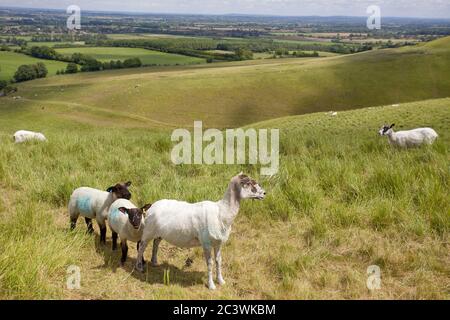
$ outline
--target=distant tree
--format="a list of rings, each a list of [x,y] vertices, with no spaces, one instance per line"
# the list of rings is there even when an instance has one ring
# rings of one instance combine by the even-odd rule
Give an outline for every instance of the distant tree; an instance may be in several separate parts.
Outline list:
[[[142,65],[142,63],[140,59],[138,58],[131,58],[124,60],[123,65],[124,68],[130,68],[141,67]]]
[[[31,56],[38,58],[54,60],[58,60],[59,58],[59,54],[52,48],[45,46],[35,46],[31,47],[30,52]]]
[[[14,77],[15,81],[19,82],[31,80],[37,78],[37,73],[36,68],[32,65],[21,65],[17,70],[14,75]]]
[[[3,80],[0,80],[0,91],[7,87],[8,84],[7,81]]]
[[[103,66],[101,62],[95,59],[88,57],[87,58],[84,62],[84,64],[82,64],[81,71],[85,72],[88,71],[97,71],[102,70]]]
[[[235,51],[235,55],[241,60],[249,60],[253,59],[253,52],[249,50],[241,48],[239,48]]]
[[[38,62],[34,67],[36,71],[37,78],[45,78],[47,76],[48,72],[48,71],[44,63],[40,62]]]
[[[77,73],[78,71],[78,67],[76,63],[70,62],[72,63],[68,63],[65,71],[66,74],[70,74]]]

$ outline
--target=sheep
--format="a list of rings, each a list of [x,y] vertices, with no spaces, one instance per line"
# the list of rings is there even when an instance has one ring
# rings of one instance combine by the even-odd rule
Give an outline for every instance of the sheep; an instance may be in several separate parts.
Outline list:
[[[46,137],[41,133],[23,130],[19,130],[13,135],[13,139],[15,143],[22,143],[26,141],[34,140],[43,141],[47,141]]]
[[[438,137],[436,131],[430,128],[421,128],[405,131],[394,132],[393,128],[395,124],[390,125],[392,126],[385,125],[380,129],[379,134],[382,136],[388,136],[389,144],[403,148],[418,147],[425,143],[429,145],[433,144]]]
[[[154,203],[147,213],[145,224],[137,258],[136,267],[138,271],[144,272],[144,252],[150,240],[154,239],[151,262],[153,266],[157,266],[157,253],[159,244],[163,239],[178,247],[187,248],[202,246],[208,270],[208,288],[212,290],[216,288],[213,280],[212,267],[212,248],[215,252],[217,279],[219,285],[225,284],[222,274],[221,265],[221,246],[228,240],[233,222],[238,213],[241,199],[253,199],[264,200],[266,193],[257,182],[244,174],[240,174],[232,178],[223,199],[217,202],[206,201],[193,204],[174,200],[162,200]]]
[[[124,265],[126,261],[128,251],[127,240],[137,243],[139,248],[139,243],[142,235],[144,224],[145,212],[151,207],[150,203],[141,208],[137,208],[133,203],[125,199],[117,199],[110,207],[108,214],[108,224],[112,232],[112,250],[117,250],[117,237],[120,236],[122,253],[121,264]]]
[[[100,190],[87,187],[78,188],[71,195],[68,207],[71,224],[71,230],[75,229],[78,218],[80,215],[84,217],[88,228],[89,233],[93,233],[92,219],[96,219],[100,229],[100,242],[104,244],[106,241],[106,225],[105,220],[107,219],[108,211],[112,203],[118,199],[125,199],[129,200],[131,198],[131,194],[128,189],[131,185],[131,182],[120,183],[108,188],[106,192]]]

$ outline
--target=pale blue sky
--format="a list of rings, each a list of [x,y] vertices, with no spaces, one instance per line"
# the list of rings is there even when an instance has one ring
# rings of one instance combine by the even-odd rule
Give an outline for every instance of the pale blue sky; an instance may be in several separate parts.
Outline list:
[[[42,8],[54,8],[63,9],[72,4],[80,6],[82,10],[123,11],[166,13],[224,14],[228,13],[284,15],[297,16],[315,15],[324,16],[337,15],[366,16],[366,8],[370,5],[380,5],[382,12],[382,16],[415,17],[429,17],[450,18],[450,0],[125,0],[33,0],[0,0],[0,6],[8,6]]]

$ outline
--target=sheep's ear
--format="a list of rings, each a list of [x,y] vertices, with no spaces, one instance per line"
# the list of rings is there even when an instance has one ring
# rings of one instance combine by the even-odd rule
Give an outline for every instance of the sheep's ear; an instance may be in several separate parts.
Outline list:
[[[147,204],[140,209],[143,210],[143,211],[145,215],[145,211],[146,212],[151,208],[152,204]]]
[[[116,188],[114,187],[116,186],[113,186],[109,187],[106,191],[110,193],[114,192]]]
[[[128,214],[128,209],[124,207],[120,207],[118,210],[125,214]]]
[[[394,124],[393,124],[389,127],[392,128],[396,125]]]
[[[129,181],[125,183],[126,188],[127,187],[130,187],[132,183],[133,182]]]

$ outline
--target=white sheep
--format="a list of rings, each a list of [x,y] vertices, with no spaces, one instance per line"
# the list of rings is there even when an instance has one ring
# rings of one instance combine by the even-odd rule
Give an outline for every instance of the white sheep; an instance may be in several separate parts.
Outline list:
[[[266,193],[256,181],[241,173],[232,178],[223,199],[217,202],[206,201],[192,204],[174,200],[162,200],[154,203],[147,213],[147,216],[136,263],[136,269],[142,272],[144,271],[144,252],[150,240],[154,239],[152,257],[151,261],[153,266],[157,266],[157,253],[159,244],[163,239],[176,246],[186,248],[202,246],[208,269],[208,286],[211,290],[215,289],[212,271],[212,249],[214,249],[217,275],[217,280],[220,285],[224,285],[221,268],[221,247],[228,239],[231,230],[231,226],[238,213],[241,199],[264,199]]]
[[[26,141],[34,140],[43,141],[47,141],[46,137],[41,133],[23,130],[18,130],[13,136],[14,142],[17,143],[22,143]]]
[[[122,265],[126,262],[128,250],[127,240],[138,243],[138,249],[144,226],[145,212],[151,207],[150,203],[141,208],[137,208],[133,203],[125,199],[117,199],[110,207],[108,214],[108,224],[112,232],[112,250],[117,250],[117,238],[120,236],[122,253],[121,261]]]
[[[132,182],[127,182],[122,184],[117,184],[104,191],[92,188],[84,187],[76,189],[71,196],[68,207],[72,231],[76,226],[77,220],[80,215],[84,217],[88,228],[89,233],[93,233],[92,219],[96,219],[100,229],[100,241],[105,244],[106,240],[106,221],[111,204],[118,199],[124,198],[129,200],[131,198],[131,194],[128,189]]]
[[[419,128],[407,131],[394,132],[393,128],[395,124],[390,125],[392,126],[385,125],[380,129],[379,134],[382,136],[387,136],[390,144],[396,146],[403,148],[417,147],[425,144],[432,145],[438,137],[436,131],[430,128]]]

